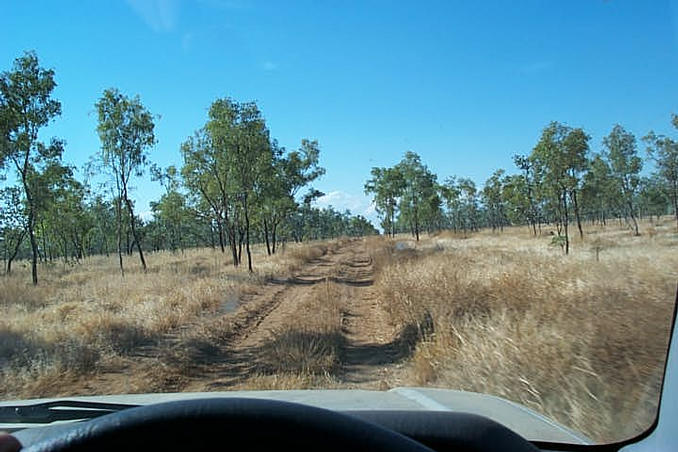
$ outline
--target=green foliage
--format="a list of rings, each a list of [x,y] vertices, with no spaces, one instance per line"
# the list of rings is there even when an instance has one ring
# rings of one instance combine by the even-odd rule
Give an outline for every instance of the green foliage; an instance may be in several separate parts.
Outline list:
[[[398,200],[401,196],[404,189],[405,183],[403,175],[398,168],[382,168],[374,167],[371,171],[372,178],[367,181],[364,186],[365,194],[374,194],[373,200],[376,210],[382,217],[382,226],[389,235],[394,236],[396,231],[396,226],[395,217],[398,207]]]
[[[153,117],[141,103],[139,96],[131,98],[124,95],[113,87],[104,91],[102,96],[95,105],[98,115],[97,131],[101,142],[101,156],[103,163],[113,171],[113,176],[120,179],[120,183],[125,187],[133,175],[141,176],[148,159],[148,150],[155,144],[154,127]]]
[[[637,155],[636,143],[635,136],[627,131],[619,125],[615,125],[613,129],[609,135],[603,139],[603,143],[607,150],[606,156],[610,163],[611,177],[615,184],[617,198],[621,199],[627,214],[631,219],[634,226],[635,234],[638,235],[638,225],[636,220],[634,200],[638,191],[640,180],[639,174],[642,168],[642,160]]]
[[[678,142],[668,137],[661,135],[657,135],[652,131],[642,139],[648,144],[648,154],[655,163],[657,179],[660,183],[663,191],[670,200],[673,206],[674,215],[678,227]],[[678,129],[678,116],[674,114],[672,117],[672,123],[674,127]]]
[[[305,138],[297,149],[289,151],[273,140],[257,103],[221,98],[212,102],[205,124],[181,145],[182,168],[151,166],[151,177],[165,188],[161,197],[151,202],[152,218],[144,221],[134,213],[130,182],[145,171],[155,139],[154,118],[137,97],[129,97],[114,89],[105,90],[96,104],[101,149],[96,162],[108,178],[107,193],[75,179],[76,169],[61,163],[65,145],[59,140],[40,141],[39,132],[61,113],[61,104],[51,96],[55,87],[54,70],[41,68],[36,54],[28,51],[0,76],[0,181],[10,182],[0,190],[0,249],[8,273],[14,259],[32,257],[33,281],[37,283],[37,262],[62,258],[65,263],[77,262],[94,253],[108,254],[117,248],[122,270],[122,254],[137,249],[144,268],[142,241],[156,250],[208,245],[232,252],[234,266],[242,262],[243,246],[251,269],[250,242],[264,242],[270,255],[276,252],[278,243],[344,236],[361,236],[379,233],[365,217],[329,208],[316,208],[313,203],[324,194],[310,186],[326,172],[320,165],[320,144]],[[575,220],[582,236],[581,219],[604,225],[611,218],[627,219],[637,232],[636,217],[664,215],[673,212],[678,223],[678,141],[652,132],[643,138],[656,171],[649,177],[642,177],[643,159],[638,155],[635,137],[618,124],[602,142],[603,150],[589,158],[589,136],[583,131],[554,121],[546,126],[530,155],[514,155],[516,174],[497,169],[479,189],[471,178],[447,177],[442,184],[416,153],[408,151],[394,167],[373,167],[363,189],[370,194],[385,233],[409,232],[414,236],[444,228],[466,232],[488,227],[501,230],[505,225],[528,225],[535,235],[544,223],[557,227],[552,243],[568,253],[570,242],[569,224]],[[678,128],[678,116],[672,116],[672,124]]]
[[[9,165],[14,170],[16,178],[20,181],[26,203],[26,225],[32,253],[32,284],[38,284],[37,264],[38,250],[35,234],[36,219],[39,214],[40,195],[35,192],[35,185],[45,168],[60,161],[63,150],[63,142],[53,138],[49,144],[45,144],[38,139],[39,130],[49,124],[52,119],[61,114],[61,104],[51,97],[56,84],[53,70],[40,67],[37,55],[33,52],[28,52],[15,60],[12,70],[0,74],[0,152],[0,166],[4,169]]]
[[[505,171],[501,169],[495,171],[489,179],[485,183],[482,193],[483,201],[488,221],[493,231],[498,228],[502,229],[506,222],[506,216],[504,200],[505,182],[504,177]]]
[[[544,202],[549,204],[550,209],[554,210],[559,229],[563,229],[565,240],[565,252],[569,253],[569,232],[570,210],[574,212],[582,239],[583,237],[577,194],[580,189],[581,175],[586,169],[588,165],[587,153],[589,149],[588,142],[590,138],[581,128],[573,128],[553,121],[543,130],[539,141],[533,150],[530,159],[534,166],[535,179],[539,181],[539,190],[538,194]]]
[[[422,163],[419,155],[409,150],[395,168],[402,176],[403,183],[399,204],[400,220],[409,225],[410,230],[418,241],[422,226],[427,226],[431,230],[433,221],[438,218],[441,201],[438,193],[437,176],[433,173]]]
[[[104,166],[115,181],[116,197],[117,235],[119,262],[121,272],[124,276],[122,256],[122,240],[123,226],[122,222],[123,204],[128,215],[128,224],[134,238],[143,270],[147,268],[142,248],[141,237],[137,234],[136,221],[133,209],[133,204],[129,194],[129,186],[132,176],[142,176],[148,159],[148,151],[155,144],[154,125],[153,116],[141,103],[139,96],[129,98],[113,87],[104,91],[102,96],[95,105],[98,115],[97,131],[101,142],[100,158]]]

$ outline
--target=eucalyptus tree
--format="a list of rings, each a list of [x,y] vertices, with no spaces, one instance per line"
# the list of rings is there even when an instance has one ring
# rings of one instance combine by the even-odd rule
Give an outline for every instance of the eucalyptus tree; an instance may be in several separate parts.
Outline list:
[[[15,60],[12,69],[0,74],[0,134],[2,138],[0,144],[0,164],[3,168],[11,166],[23,192],[26,206],[26,227],[32,254],[31,265],[32,281],[35,286],[38,282],[38,273],[37,266],[39,250],[35,232],[38,210],[35,189],[35,180],[45,166],[60,160],[63,152],[63,143],[54,138],[47,144],[39,140],[38,136],[40,129],[48,125],[53,119],[61,114],[61,103],[51,97],[56,84],[53,70],[41,68],[37,55],[33,52],[28,52]]]
[[[362,237],[372,235],[377,235],[378,232],[371,222],[362,215],[357,215],[355,216],[350,216],[346,233],[350,236],[357,237]]]
[[[66,167],[54,167],[49,179],[45,179],[45,190],[49,191],[49,195],[44,197],[49,200],[49,206],[46,210],[49,214],[47,225],[51,228],[52,236],[57,238],[61,248],[61,253],[65,262],[71,257],[76,261],[80,261],[87,253],[88,246],[94,227],[93,218],[88,214],[85,204],[86,188],[74,178],[72,168]],[[48,247],[46,245],[43,252],[47,252]]]
[[[505,172],[502,168],[495,171],[485,183],[482,192],[483,201],[487,214],[489,222],[493,232],[498,228],[502,231],[506,220],[506,215],[504,203],[504,176]]]
[[[34,180],[34,188],[38,201],[38,210],[39,214],[36,219],[42,247],[42,259],[51,260],[55,254],[62,256],[66,263],[71,255],[76,260],[80,260],[86,253],[85,247],[92,225],[86,211],[84,203],[86,189],[74,176],[74,168],[55,162],[45,168]]]
[[[197,131],[182,144],[181,151],[184,163],[181,170],[183,181],[189,193],[196,198],[195,203],[202,212],[211,211],[210,222],[216,226],[221,251],[225,253],[225,234],[228,234],[228,240],[233,258],[233,266],[239,265],[235,237],[235,228],[229,227],[230,197],[228,189],[228,180],[227,161],[223,152],[218,152],[208,131],[204,128]]]
[[[478,193],[475,182],[471,179],[462,177],[457,180],[457,185],[460,196],[461,223],[464,234],[467,230],[478,231],[480,225],[479,222],[479,213],[480,215]]]
[[[303,139],[299,149],[286,154],[284,148],[279,148],[276,142],[272,141],[273,158],[268,172],[264,172],[261,184],[262,192],[259,201],[258,209],[263,228],[263,234],[267,249],[268,255],[276,253],[277,232],[280,224],[293,212],[298,208],[296,197],[300,189],[317,179],[325,173],[325,169],[319,166],[319,146],[316,140]]]
[[[399,203],[400,219],[409,225],[412,234],[418,241],[423,223],[430,225],[432,220],[438,216],[441,202],[438,192],[437,176],[429,170],[427,166],[422,163],[419,155],[408,150],[400,162],[395,166],[395,170],[401,175],[403,182]]]
[[[670,202],[663,187],[663,183],[656,174],[649,177],[642,177],[640,181],[637,199],[637,204],[639,207],[640,215],[649,215],[651,220],[653,216],[659,217],[667,213]]]
[[[618,191],[609,163],[600,155],[594,155],[590,163],[588,172],[584,175],[581,193],[583,207],[593,219],[603,226],[605,226],[609,217],[615,212],[619,210],[618,199],[617,195]]]
[[[589,136],[580,128],[573,128],[553,121],[543,130],[539,141],[533,150],[530,159],[535,166],[535,173],[542,183],[541,192],[545,197],[550,198],[551,204],[556,209],[559,235],[562,231],[564,235],[564,252],[569,254],[569,221],[570,211],[574,212],[581,239],[583,236],[578,196],[581,184],[582,174],[586,169],[588,164],[587,156]]]
[[[382,218],[381,225],[386,233],[394,238],[396,231],[396,223],[395,219],[398,206],[398,201],[403,192],[405,182],[402,174],[398,168],[385,168],[373,167],[371,171],[371,178],[365,183],[364,188],[365,194],[372,194],[376,211]]]
[[[578,193],[581,187],[581,183],[583,175],[588,167],[589,161],[587,156],[589,149],[589,144],[590,136],[584,132],[582,128],[570,128],[568,133],[564,141],[564,155],[566,170],[569,177],[568,184],[569,193],[571,198],[580,238],[584,239],[584,234],[582,226],[580,208],[578,197]]]
[[[90,242],[90,253],[95,253],[104,254],[108,257],[114,242],[115,244],[117,230],[116,225],[116,213],[114,203],[106,199],[100,194],[96,194],[88,200],[87,211],[93,224],[93,228],[91,231],[92,236]]]
[[[2,247],[3,257],[5,264],[5,274],[11,274],[12,264],[18,255],[27,233],[26,221],[25,204],[22,198],[22,191],[20,187],[16,186],[11,186],[0,189],[0,234]]]
[[[618,196],[622,201],[626,215],[632,220],[635,236],[639,235],[638,226],[635,210],[635,199],[637,195],[640,182],[640,178],[639,174],[643,165],[642,160],[637,154],[636,140],[634,135],[626,131],[621,125],[615,125],[609,135],[603,139],[603,144],[606,149],[605,155],[608,159],[611,171],[611,175],[616,184],[618,192]]]
[[[449,224],[455,232],[463,227],[462,221],[461,196],[461,191],[457,183],[456,177],[450,176],[438,187],[441,196],[445,204]]]
[[[513,157],[514,164],[522,172],[520,176],[523,181],[513,180],[512,187],[515,189],[519,187],[522,188],[523,197],[528,206],[527,215],[527,220],[532,227],[533,235],[537,236],[537,224],[541,222],[535,194],[538,189],[534,169],[534,165],[528,156],[517,154]],[[514,201],[518,201],[517,197],[520,192],[514,192],[513,197]]]
[[[269,132],[260,111],[255,102],[239,103],[229,98],[222,98],[213,102],[209,110],[209,117],[206,127],[216,151],[225,157],[228,177],[226,190],[237,203],[244,220],[240,225],[240,236],[244,238],[248,262],[248,270],[252,273],[251,236],[251,223],[254,204],[259,193],[273,157]]]
[[[152,179],[161,183],[165,190],[165,192],[158,201],[151,202],[150,206],[154,215],[154,219],[159,223],[162,235],[167,236],[169,247],[174,252],[178,247],[183,253],[185,240],[185,230],[191,216],[187,204],[186,197],[179,191],[180,185],[180,181],[176,167],[172,165],[164,169],[158,167],[154,165],[151,168]]]
[[[663,135],[658,135],[651,131],[647,136],[643,138],[648,145],[648,153],[655,163],[656,167],[656,173],[664,191],[672,204],[677,227],[678,227],[678,141]],[[672,115],[672,123],[674,127],[678,129],[678,115]]]
[[[512,224],[527,224],[532,233],[536,235],[536,222],[533,221],[533,209],[529,195],[529,189],[527,185],[526,178],[521,174],[513,174],[515,175],[506,176],[503,181],[502,199],[505,210],[506,219]]]
[[[139,96],[129,97],[121,93],[116,88],[112,88],[104,91],[102,96],[95,105],[98,113],[98,123],[97,130],[101,143],[100,157],[103,164],[108,170],[115,183],[116,194],[117,242],[120,271],[124,275],[122,256],[122,226],[123,204],[125,205],[130,227],[137,249],[142,267],[145,271],[147,267],[143,252],[140,238],[136,226],[133,204],[130,198],[130,183],[133,176],[142,176],[148,160],[148,152],[155,143],[154,126],[154,117],[142,104]]]

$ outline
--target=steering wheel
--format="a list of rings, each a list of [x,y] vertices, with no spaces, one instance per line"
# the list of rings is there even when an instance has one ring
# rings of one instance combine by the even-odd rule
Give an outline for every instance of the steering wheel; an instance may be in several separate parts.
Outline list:
[[[169,402],[128,409],[80,423],[60,435],[29,446],[25,451],[136,450],[194,450],[237,449],[244,445],[248,449],[289,450],[306,450],[315,449],[353,452],[358,450],[431,452],[429,448],[405,436],[368,422],[328,410],[293,403],[256,399],[234,398],[212,398]]]
[[[261,399],[233,398],[211,398],[169,402],[131,408],[83,422],[66,425],[30,444],[24,451],[137,450],[196,450],[237,449],[244,445],[247,450],[279,450],[378,451],[405,451],[420,452],[433,450],[401,433],[410,435],[433,447],[458,451],[473,451],[508,450],[524,452],[539,451],[534,445],[509,429],[485,417],[463,413],[444,412],[430,413],[420,418],[385,413],[376,418],[356,413],[352,416],[324,409],[294,403]],[[371,423],[372,418],[388,428]]]

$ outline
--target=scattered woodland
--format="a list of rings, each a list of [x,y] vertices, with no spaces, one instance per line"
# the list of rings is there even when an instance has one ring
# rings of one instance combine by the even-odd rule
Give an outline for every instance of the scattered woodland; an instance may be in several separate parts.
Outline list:
[[[312,206],[313,201],[324,194],[308,186],[326,171],[318,163],[320,148],[317,141],[302,139],[299,150],[287,151],[272,138],[259,108],[252,102],[241,103],[229,98],[217,99],[211,104],[206,125],[186,139],[180,150],[184,163],[182,167],[161,168],[152,163],[151,150],[156,142],[154,127],[155,116],[145,108],[138,96],[130,97],[113,88],[104,91],[95,106],[98,118],[97,132],[101,142],[100,150],[81,171],[85,180],[76,179],[76,168],[63,162],[66,146],[62,140],[53,137],[48,143],[38,140],[39,131],[60,116],[61,104],[51,96],[56,83],[54,71],[40,67],[37,55],[29,52],[15,61],[11,70],[2,73],[0,80],[0,162],[6,184],[1,193],[1,244],[6,273],[11,273],[14,260],[28,258],[31,262],[33,285],[38,283],[38,264],[60,260],[77,264],[87,256],[117,254],[120,272],[124,274],[124,255],[137,254],[143,269],[148,267],[144,251],[182,251],[188,248],[208,246],[230,254],[234,267],[246,262],[249,272],[253,271],[251,243],[265,243],[269,254],[275,254],[281,242],[323,239],[342,235],[359,236],[378,233],[363,216]],[[137,214],[131,192],[134,179],[146,171],[166,189],[161,198],[151,204],[153,219],[144,222]],[[103,178],[105,183],[94,183]]]
[[[272,136],[256,103],[224,98],[212,102],[204,126],[188,136],[181,147],[182,165],[163,168],[153,163],[155,117],[138,97],[107,88],[95,104],[101,148],[82,169],[64,163],[68,146],[58,138],[42,141],[38,132],[60,116],[61,103],[53,97],[55,71],[41,67],[35,52],[27,52],[0,74],[0,252],[5,265],[0,290],[0,399],[62,395],[243,389],[342,388],[386,389],[406,385],[435,386],[494,394],[517,401],[601,442],[639,433],[652,422],[656,408],[676,288],[678,256],[678,139],[648,131],[641,138],[617,124],[598,146],[584,130],[554,121],[546,125],[532,151],[514,156],[515,168],[495,170],[481,186],[466,176],[439,177],[411,150],[393,167],[374,167],[363,189],[374,201],[382,233],[363,216],[313,206],[322,193],[312,186],[323,174],[318,141],[303,138],[297,150],[284,149]],[[161,198],[151,204],[152,218],[140,218],[134,199],[134,181],[147,171],[164,188]]]
[[[51,95],[56,84],[54,70],[41,68],[36,53],[26,52],[0,79],[0,162],[5,183],[0,194],[0,245],[6,273],[11,273],[14,260],[30,258],[33,284],[38,283],[38,262],[80,262],[85,256],[117,253],[120,270],[124,275],[123,256],[137,252],[143,269],[147,268],[144,250],[178,250],[208,246],[230,252],[234,267],[246,260],[248,271],[252,271],[251,243],[265,243],[269,254],[274,254],[280,242],[374,234],[378,232],[366,218],[346,212],[313,207],[313,201],[324,194],[309,186],[326,171],[319,164],[320,144],[304,138],[298,150],[288,151],[273,138],[256,103],[223,98],[212,102],[205,125],[187,138],[181,147],[182,167],[161,168],[152,163],[155,116],[145,108],[138,96],[131,97],[114,88],[104,91],[96,104],[101,149],[81,171],[84,180],[76,179],[76,168],[63,162],[66,146],[58,137],[44,143],[38,139],[39,131],[60,116],[62,104]],[[674,213],[678,225],[678,144],[671,138],[649,132],[641,139],[647,146],[647,159],[642,158],[635,135],[618,125],[611,130],[599,152],[591,152],[590,138],[583,129],[553,122],[545,127],[539,141],[529,155],[515,155],[516,174],[497,169],[480,188],[470,178],[449,176],[441,183],[415,152],[407,152],[400,163],[390,168],[373,168],[364,192],[373,195],[386,234],[407,231],[418,239],[421,231],[477,231],[485,226],[500,230],[509,225],[528,224],[536,235],[543,225],[552,225],[553,241],[568,253],[573,229],[583,238],[583,221],[603,224],[614,219],[625,222],[637,235],[639,218]],[[145,222],[136,213],[131,191],[134,179],[148,170],[166,192],[151,205],[153,217]],[[649,160],[656,171],[647,177],[642,171]],[[95,183],[96,175],[103,176],[106,183]]]

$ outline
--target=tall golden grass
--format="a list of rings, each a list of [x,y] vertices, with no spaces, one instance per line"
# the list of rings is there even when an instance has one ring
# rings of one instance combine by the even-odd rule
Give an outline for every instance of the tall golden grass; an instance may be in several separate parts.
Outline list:
[[[192,249],[181,253],[161,252],[149,254],[149,271],[144,275],[135,256],[125,257],[126,276],[121,277],[117,265],[117,256],[93,256],[78,264],[53,263],[40,265],[40,283],[36,288],[31,285],[28,265],[19,262],[11,276],[0,277],[0,398],[22,398],[69,393],[63,382],[69,378],[95,373],[103,367],[111,367],[116,359],[159,339],[165,334],[204,316],[221,313],[228,303],[257,288],[270,278],[289,276],[304,263],[325,253],[328,245],[320,242],[300,245],[290,244],[274,256],[267,256],[262,246],[254,247],[255,273],[251,276],[244,267],[236,268],[232,266],[228,255],[211,249]],[[95,388],[94,392],[108,391],[106,388]]]
[[[403,377],[406,384],[442,387],[493,394],[517,401],[599,441],[621,440],[649,427],[655,415],[673,305],[676,295],[678,260],[678,236],[668,222],[658,225],[647,225],[643,235],[635,238],[626,231],[589,229],[583,242],[576,239],[570,256],[549,245],[550,236],[532,237],[525,229],[514,228],[495,234],[484,232],[465,238],[445,233],[418,243],[402,237],[374,252],[379,269],[375,283],[394,320],[403,327],[416,325],[420,337]]]
[[[406,236],[366,240],[375,271],[373,291],[402,332],[398,344],[406,361],[394,367],[398,384],[433,386],[495,394],[521,403],[601,442],[618,440],[642,431],[652,422],[656,409],[678,275],[678,238],[671,220],[642,224],[639,238],[620,228],[587,228],[584,241],[574,238],[569,256],[551,244],[551,235],[533,237],[526,228],[462,235],[446,232],[415,242]],[[126,258],[127,276],[120,278],[114,257],[95,256],[76,266],[41,266],[42,284],[30,287],[28,269],[18,266],[14,275],[0,280],[0,396],[22,398],[82,392],[82,386],[68,387],[68,380],[98,375],[102,369],[121,368],[149,343],[167,345],[146,370],[116,389],[109,380],[88,389],[89,393],[182,390],[181,380],[192,376],[194,366],[220,354],[250,313],[247,308],[222,316],[233,300],[242,300],[268,280],[298,273],[304,264],[342,246],[343,241],[297,245],[287,245],[285,252],[268,257],[262,247],[255,248],[255,275],[232,267],[227,256],[211,249],[189,250],[185,254],[164,252],[151,254],[149,274],[141,272],[134,255]],[[254,347],[252,369],[231,387],[241,389],[342,388],[342,368],[347,340],[342,330],[342,316],[349,293],[329,275],[325,281],[290,289],[295,311],[286,313],[290,321],[281,325]]]

